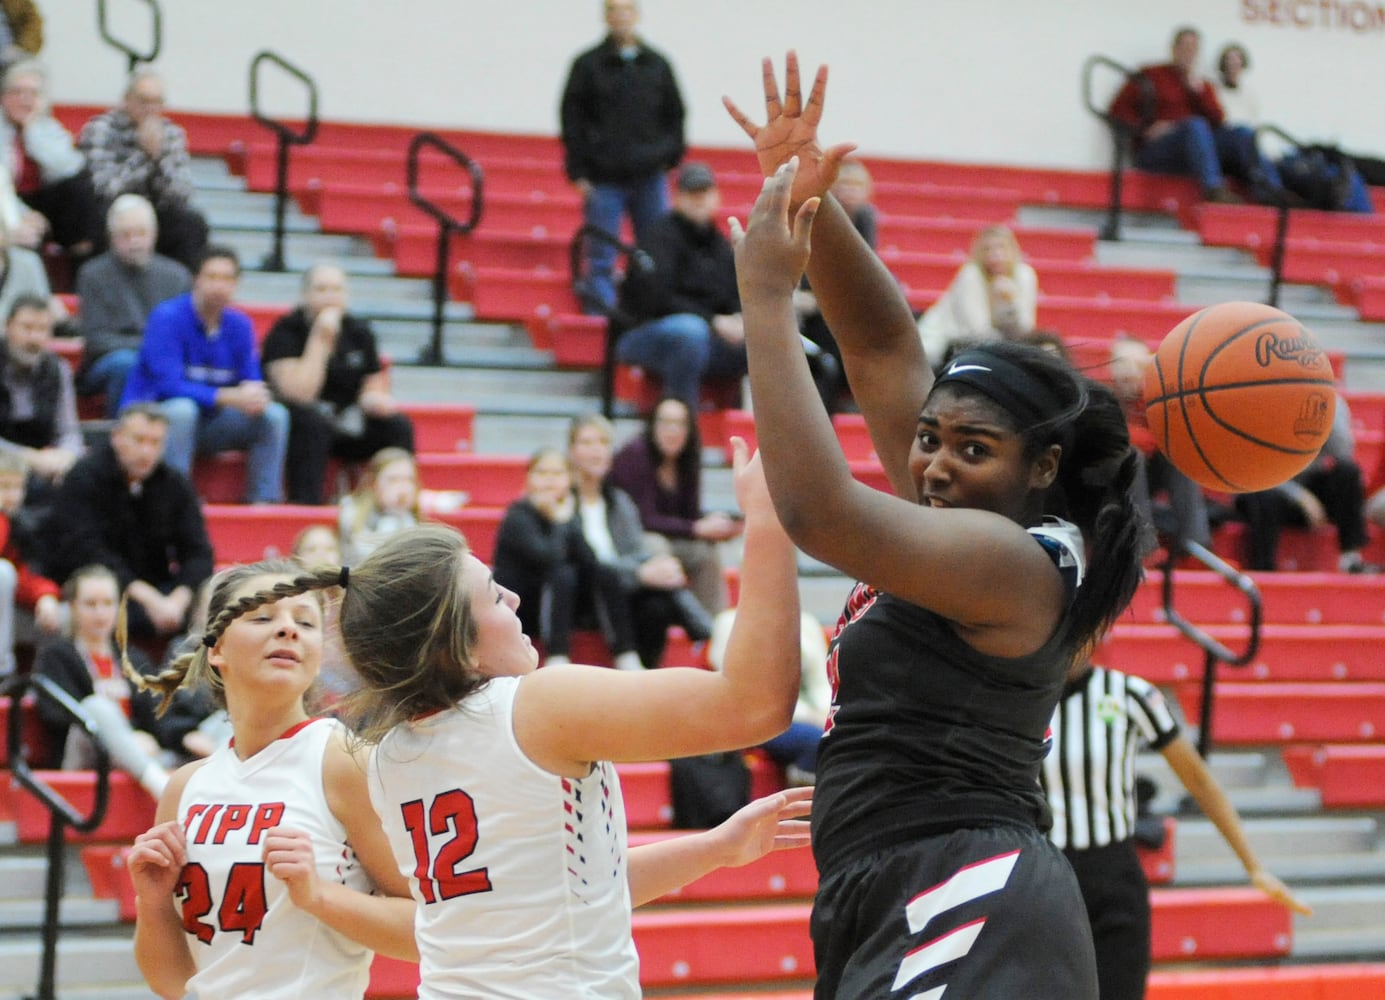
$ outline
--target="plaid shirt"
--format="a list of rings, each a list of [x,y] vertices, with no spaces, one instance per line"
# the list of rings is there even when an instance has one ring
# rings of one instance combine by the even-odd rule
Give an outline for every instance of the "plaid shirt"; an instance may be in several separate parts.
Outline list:
[[[137,126],[125,110],[117,108],[92,118],[82,129],[78,143],[87,160],[94,185],[99,196],[108,201],[126,192],[144,195],[156,206],[185,203],[194,192],[184,128],[164,119],[163,155],[152,160],[137,142]]]

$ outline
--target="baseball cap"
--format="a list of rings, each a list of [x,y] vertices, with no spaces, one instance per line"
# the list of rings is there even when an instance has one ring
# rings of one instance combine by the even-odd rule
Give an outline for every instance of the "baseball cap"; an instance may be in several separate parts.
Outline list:
[[[680,169],[677,176],[677,186],[680,191],[695,193],[707,190],[716,186],[715,176],[710,166],[701,162],[690,162],[684,164]]]

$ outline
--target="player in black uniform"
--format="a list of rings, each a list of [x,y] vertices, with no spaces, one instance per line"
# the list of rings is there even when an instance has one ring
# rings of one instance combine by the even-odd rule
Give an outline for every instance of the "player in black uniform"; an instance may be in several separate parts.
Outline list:
[[[908,303],[827,190],[847,145],[823,152],[815,140],[826,80],[821,70],[805,105],[791,54],[782,102],[770,63],[765,62],[766,124],[757,128],[728,101],[728,109],[753,139],[768,179],[736,248],[757,429],[770,491],[783,524],[801,549],[862,581],[852,593],[828,657],[835,698],[818,759],[812,838],[821,876],[812,925],[821,998],[1087,998],[1098,995],[1091,938],[1071,868],[1043,834],[1049,815],[1037,780],[1049,722],[1073,655],[1124,610],[1138,582],[1144,524],[1128,499],[1136,462],[1116,399],[1056,357],[1029,346],[1001,343],[961,352],[934,383]],[[797,337],[791,293],[805,267],[826,319],[842,348],[847,374],[896,497],[854,481],[816,393]],[[1084,538],[1094,557],[1084,567]],[[1058,510],[1072,522],[1044,516]]]

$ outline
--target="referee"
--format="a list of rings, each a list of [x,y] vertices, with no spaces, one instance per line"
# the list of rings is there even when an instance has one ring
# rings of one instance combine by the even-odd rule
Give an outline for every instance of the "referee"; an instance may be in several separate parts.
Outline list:
[[[1274,875],[1262,869],[1248,844],[1237,813],[1173,715],[1157,688],[1143,679],[1081,660],[1072,669],[1051,725],[1052,742],[1040,776],[1055,821],[1049,837],[1067,856],[1077,877],[1093,932],[1101,1000],[1142,1000],[1151,960],[1149,890],[1132,840],[1136,820],[1135,757],[1141,743],[1160,752],[1206,816],[1213,822],[1244,866],[1251,882],[1272,898],[1299,913],[1312,913]]]

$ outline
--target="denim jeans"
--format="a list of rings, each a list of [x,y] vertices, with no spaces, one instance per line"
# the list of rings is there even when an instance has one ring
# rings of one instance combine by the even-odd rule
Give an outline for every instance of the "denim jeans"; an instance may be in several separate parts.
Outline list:
[[[617,343],[617,358],[621,363],[635,365],[655,373],[661,380],[664,394],[683,400],[694,414],[700,410],[700,386],[704,377],[742,377],[747,371],[745,345],[731,345],[714,333],[708,320],[692,313],[679,313],[646,322],[625,332]]]
[[[260,415],[252,417],[230,407],[223,407],[204,413],[195,401],[186,397],[176,397],[160,402],[160,409],[168,416],[169,424],[164,460],[169,466],[190,477],[194,455],[233,450],[247,451],[246,501],[250,503],[277,503],[283,499],[284,461],[288,442],[289,420],[286,408],[272,401]]]
[[[637,241],[650,225],[669,211],[669,205],[666,180],[662,172],[645,178],[621,183],[595,183],[584,202],[584,221],[620,238],[622,217],[629,214]],[[588,278],[591,290],[609,307],[615,306],[616,298],[613,273],[616,251],[610,244],[588,241]]]
[[[1249,182],[1259,198],[1268,190],[1282,187],[1278,170],[1256,147],[1253,129],[1245,126],[1213,127],[1201,116],[1193,116],[1176,123],[1170,131],[1156,139],[1146,143],[1135,153],[1134,162],[1137,167],[1154,172],[1191,175],[1199,181],[1205,191],[1224,186],[1223,168]]]
[[[104,394],[106,416],[113,418],[117,416],[128,376],[138,357],[138,350],[131,348],[117,348],[102,356],[83,372],[76,388],[83,395]]]

